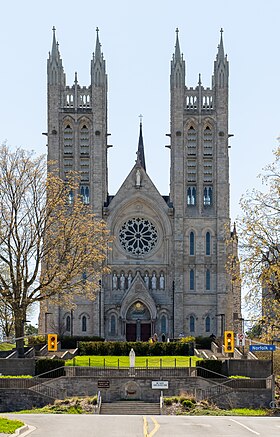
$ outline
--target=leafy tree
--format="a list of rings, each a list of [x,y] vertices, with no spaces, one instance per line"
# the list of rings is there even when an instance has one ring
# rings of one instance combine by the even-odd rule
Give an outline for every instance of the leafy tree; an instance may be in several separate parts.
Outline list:
[[[34,154],[19,148],[13,152],[5,145],[0,148],[0,296],[12,309],[14,316],[16,343],[21,356],[23,352],[23,339],[27,310],[36,302],[41,302],[48,299],[55,303],[59,302],[69,306],[73,305],[75,295],[81,295],[92,300],[98,288],[98,282],[102,273],[106,270],[105,261],[110,238],[104,222],[95,218],[91,212],[88,205],[84,205],[80,196],[78,175],[72,174],[67,182],[63,181],[56,175],[54,163],[49,163],[52,167],[52,171],[47,172],[47,164],[44,156],[34,157]]]
[[[272,334],[276,329],[280,332],[280,323],[276,323],[280,313],[280,147],[278,146],[274,152],[275,156],[275,161],[271,164],[265,167],[262,179],[264,190],[259,190],[255,189],[245,195],[241,200],[241,207],[243,212],[243,216],[239,224],[240,234],[239,243],[241,258],[241,272],[243,283],[249,291],[247,296],[253,310],[257,309],[262,316],[263,332]]]

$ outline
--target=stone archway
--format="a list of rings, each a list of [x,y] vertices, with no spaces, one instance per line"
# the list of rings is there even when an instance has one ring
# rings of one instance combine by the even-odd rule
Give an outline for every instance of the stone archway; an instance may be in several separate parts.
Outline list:
[[[148,341],[151,336],[152,328],[151,323],[152,325],[151,315],[149,310],[145,304],[139,300],[136,300],[129,308],[127,312],[126,319],[126,341]]]

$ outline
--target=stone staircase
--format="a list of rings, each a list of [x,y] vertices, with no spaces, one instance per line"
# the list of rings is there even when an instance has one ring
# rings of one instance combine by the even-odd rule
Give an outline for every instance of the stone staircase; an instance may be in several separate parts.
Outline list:
[[[120,401],[109,403],[102,403],[101,407],[100,414],[109,415],[160,415],[160,408],[159,403],[146,402],[142,401],[128,401]]]

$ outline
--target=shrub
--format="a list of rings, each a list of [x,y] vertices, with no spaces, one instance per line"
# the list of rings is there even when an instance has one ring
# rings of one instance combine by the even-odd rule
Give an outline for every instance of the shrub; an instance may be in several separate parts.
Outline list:
[[[184,408],[189,410],[194,408],[195,407],[195,403],[192,400],[188,399],[184,399],[181,403]]]
[[[73,337],[67,336],[59,336],[58,340],[61,342],[61,348],[64,349],[74,349],[78,347],[79,342],[88,341],[101,342],[105,341],[103,340],[105,339],[97,336],[71,336]]]
[[[64,374],[64,360],[58,359],[41,359],[36,361],[35,368],[35,375],[47,374],[42,376],[47,378],[51,376],[52,377],[56,377],[63,376]],[[62,367],[63,368],[58,371],[52,373],[54,374],[51,374],[45,373],[60,368]]]
[[[202,360],[197,362],[197,366],[199,367],[197,370],[197,375],[200,376],[207,378],[215,378],[215,377],[219,378],[220,376],[215,374],[223,374],[222,369],[223,362],[220,360]],[[206,371],[209,370],[209,372]]]
[[[197,350],[198,349],[211,349],[211,345],[212,339],[211,337],[203,337],[199,336],[201,337],[196,337],[195,341]]]
[[[137,356],[177,356],[175,355],[185,356],[194,355],[193,348],[193,343],[177,342],[173,342],[169,343],[165,342],[157,342],[153,343],[145,342],[101,342],[83,341],[79,343],[79,349],[80,355],[99,355],[124,356],[128,356],[131,349],[133,348]]]

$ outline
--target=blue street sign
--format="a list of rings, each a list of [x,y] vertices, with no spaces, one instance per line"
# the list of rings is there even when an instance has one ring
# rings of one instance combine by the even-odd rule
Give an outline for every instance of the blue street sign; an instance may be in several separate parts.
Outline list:
[[[260,344],[258,345],[251,345],[249,346],[249,350],[252,352],[272,352],[276,350],[276,346],[271,344]]]

